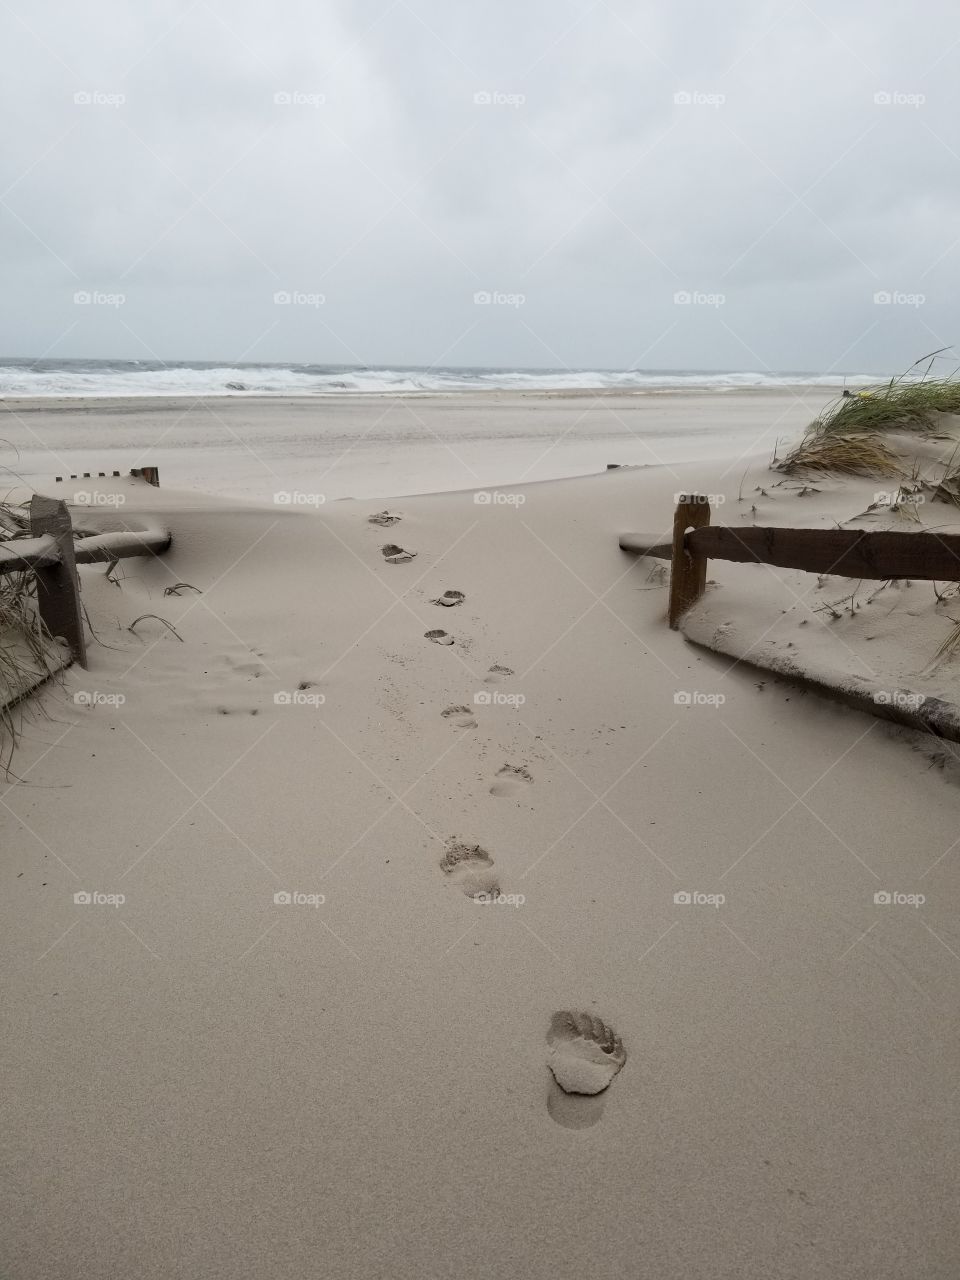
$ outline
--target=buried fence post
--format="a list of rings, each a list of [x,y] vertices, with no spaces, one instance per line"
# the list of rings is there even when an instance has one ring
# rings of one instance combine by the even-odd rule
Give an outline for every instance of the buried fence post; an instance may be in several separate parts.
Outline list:
[[[687,530],[704,527],[710,523],[710,502],[705,496],[693,494],[680,494],[678,500],[674,521],[669,608],[669,624],[672,629],[677,630],[681,615],[703,595],[705,589],[707,562],[706,557],[695,555],[685,548],[684,541]]]
[[[40,618],[50,635],[62,637],[69,645],[73,658],[86,669],[86,653],[74,548],[73,528],[65,502],[35,494],[30,503],[31,532],[36,538],[49,533],[56,541],[60,557],[57,563],[35,569]]]

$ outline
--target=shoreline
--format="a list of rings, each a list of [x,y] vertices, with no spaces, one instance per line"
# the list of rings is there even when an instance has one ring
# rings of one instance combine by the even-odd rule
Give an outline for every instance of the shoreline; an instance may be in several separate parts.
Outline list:
[[[0,402],[0,436],[8,445],[0,459],[28,485],[49,485],[55,476],[159,465],[162,486],[269,501],[278,491],[294,489],[323,496],[324,501],[342,497],[383,497],[517,484],[596,473],[612,464],[673,466],[685,460],[772,451],[783,437],[798,436],[834,396],[832,392],[806,388],[799,392],[767,389],[586,394],[494,391],[429,394],[413,398],[369,395],[319,396],[148,397]]]
[[[473,399],[492,407],[499,402],[549,400],[623,400],[629,403],[639,400],[688,397],[692,399],[737,396],[749,398],[797,398],[803,392],[831,398],[843,390],[843,384],[788,384],[771,387],[559,388],[553,390],[484,388],[456,390],[328,392],[298,393],[277,392],[129,393],[87,395],[83,393],[42,396],[0,396],[0,412],[75,411],[82,406],[87,411],[160,410],[207,402],[251,403],[301,406],[321,404],[347,405],[358,402],[409,401],[437,400],[468,405]]]

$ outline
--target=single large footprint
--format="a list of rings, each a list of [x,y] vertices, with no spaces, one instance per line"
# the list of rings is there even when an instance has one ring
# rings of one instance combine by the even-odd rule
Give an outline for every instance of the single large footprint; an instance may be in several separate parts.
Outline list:
[[[490,794],[501,797],[510,797],[518,794],[534,780],[526,766],[513,766],[509,764],[505,764],[497,773],[496,779],[490,789]]]
[[[484,678],[484,683],[489,684],[495,684],[500,683],[508,677],[515,674],[513,670],[508,667],[498,664],[494,664],[489,669],[487,674]]]
[[[553,1077],[548,1103],[548,1112],[557,1123],[569,1128],[584,1128],[594,1124],[601,1118],[604,1102],[601,1096],[626,1062],[626,1054],[619,1036],[600,1019],[586,1012],[561,1011],[553,1014],[547,1036],[549,1067]]]
[[[486,901],[490,895],[498,895],[500,891],[497,876],[493,869],[493,858],[477,843],[454,836],[448,839],[440,865],[441,871],[469,897],[482,902]]]
[[[457,728],[477,728],[477,722],[470,708],[463,705],[450,705],[441,712],[442,717],[452,721]]]
[[[432,604],[448,607],[454,607],[462,604],[465,599],[465,594],[457,590],[448,589],[439,597],[430,601]]]
[[[408,562],[414,558],[417,553],[405,549],[395,544],[386,544],[381,548],[381,552],[386,562],[395,564]]]
[[[398,514],[385,510],[380,512],[373,514],[368,517],[368,522],[383,527],[388,527],[400,521],[402,517]]]

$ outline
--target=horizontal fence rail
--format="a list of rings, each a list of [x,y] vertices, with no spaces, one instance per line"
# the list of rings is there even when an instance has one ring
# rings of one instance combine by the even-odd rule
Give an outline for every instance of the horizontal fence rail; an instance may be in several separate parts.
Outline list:
[[[912,579],[960,582],[960,536],[926,531],[911,532],[834,529],[796,529],[765,527],[735,528],[709,525],[710,507],[706,498],[685,494],[677,504],[672,543],[659,537],[633,533],[621,535],[620,546],[626,551],[671,560],[670,626],[675,630],[683,613],[704,594],[708,559],[718,559],[742,563],[756,563],[860,579]]]
[[[164,530],[140,532],[120,532],[89,536],[74,540],[75,563],[79,564],[106,563],[125,558],[147,554],[163,554],[171,545],[171,535]],[[51,566],[60,562],[60,551],[55,538],[51,534],[35,538],[14,539],[0,542],[0,575]]]
[[[75,538],[70,515],[64,502],[34,494],[30,507],[31,538],[0,541],[0,575],[28,571],[36,575],[39,616],[50,635],[62,637],[68,644],[74,659],[86,668],[86,651],[76,565],[80,564],[111,563],[127,557],[164,554],[171,545],[171,534],[164,530],[120,531]]]

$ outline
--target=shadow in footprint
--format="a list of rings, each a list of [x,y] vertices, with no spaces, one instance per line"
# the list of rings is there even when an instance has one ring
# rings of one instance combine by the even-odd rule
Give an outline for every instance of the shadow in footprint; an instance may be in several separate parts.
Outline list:
[[[446,707],[441,713],[442,717],[451,721],[457,728],[477,728],[477,721],[474,717],[472,711],[467,706],[459,705]]]
[[[454,638],[441,629],[433,629],[424,633],[425,638],[435,643],[442,645],[454,645]]]
[[[563,1091],[554,1079],[550,1080],[547,1104],[548,1113],[557,1124],[570,1129],[582,1129],[592,1127],[601,1119],[605,1106],[605,1099],[604,1095],[588,1096],[571,1096]]]
[[[513,766],[506,764],[497,772],[496,779],[490,788],[490,794],[500,797],[510,797],[515,796],[522,792],[526,786],[533,782],[533,778],[526,766]]]
[[[465,895],[482,903],[489,900],[490,895],[499,895],[500,891],[497,875],[493,869],[493,858],[477,843],[452,836],[447,842],[443,856],[440,861],[440,869]]]
[[[414,558],[417,553],[409,551],[395,544],[386,544],[381,548],[381,552],[385,560],[389,563],[395,564],[408,562]]]
[[[465,599],[465,593],[455,590],[447,590],[439,597],[430,601],[432,604],[448,607],[453,607],[462,604]]]
[[[498,664],[494,664],[489,669],[487,674],[484,678],[484,683],[489,684],[496,684],[500,683],[507,678],[515,674],[513,670],[508,667]]]
[[[619,1036],[600,1019],[586,1012],[561,1011],[554,1014],[547,1035],[549,1068],[553,1077],[547,1103],[548,1112],[557,1123],[569,1128],[585,1128],[597,1123],[603,1112],[605,1092],[626,1061],[626,1054]]]

